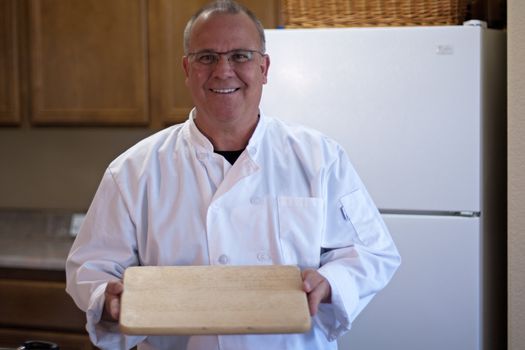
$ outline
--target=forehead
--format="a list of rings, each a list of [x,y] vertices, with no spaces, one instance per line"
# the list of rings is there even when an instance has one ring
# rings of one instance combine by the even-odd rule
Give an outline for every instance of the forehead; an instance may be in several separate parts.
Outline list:
[[[257,49],[261,47],[260,37],[255,24],[246,14],[242,13],[235,14],[221,13],[213,13],[201,16],[194,23],[190,36],[190,51],[205,49],[211,49],[219,51],[223,51],[236,48]]]

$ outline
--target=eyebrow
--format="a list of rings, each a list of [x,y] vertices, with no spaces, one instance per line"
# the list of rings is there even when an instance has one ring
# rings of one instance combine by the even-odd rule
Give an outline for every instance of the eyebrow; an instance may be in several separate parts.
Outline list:
[[[225,51],[217,51],[213,49],[203,49],[189,52],[188,54],[193,53],[202,53],[206,52],[217,53],[225,53],[235,51],[258,51],[256,50],[244,48],[236,48],[234,49],[233,49]]]

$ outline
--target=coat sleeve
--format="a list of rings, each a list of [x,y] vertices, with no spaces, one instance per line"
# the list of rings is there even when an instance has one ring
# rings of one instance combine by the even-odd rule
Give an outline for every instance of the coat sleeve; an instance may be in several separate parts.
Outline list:
[[[323,249],[319,271],[330,283],[332,300],[330,304],[321,304],[316,321],[330,340],[334,340],[350,329],[353,321],[370,301],[374,295],[387,285],[400,263],[400,256],[387,228],[371,198],[344,151],[339,149],[338,156],[325,175],[326,181],[326,220],[322,245]]]
[[[92,342],[98,347],[103,349],[130,348],[140,341],[141,337],[130,337],[121,335],[118,330],[118,325],[112,322],[100,321],[104,302],[104,292],[108,281],[117,280],[122,280],[125,269],[129,266],[138,264],[135,226],[125,202],[109,168],[105,173],[82,225],[79,233],[72,247],[66,262],[67,291],[80,309],[86,313],[87,322],[86,327]]]

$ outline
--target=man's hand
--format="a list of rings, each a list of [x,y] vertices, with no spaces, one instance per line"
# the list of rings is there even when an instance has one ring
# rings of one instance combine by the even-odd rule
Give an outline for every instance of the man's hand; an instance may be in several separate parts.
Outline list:
[[[307,293],[310,315],[313,316],[317,313],[319,303],[327,303],[331,302],[331,288],[327,280],[320,274],[315,270],[311,269],[307,269],[302,272],[303,286],[303,290]]]
[[[115,322],[119,320],[120,308],[120,298],[123,291],[123,285],[121,281],[110,281],[107,285],[104,295],[105,295],[104,307],[102,315],[102,319],[106,321],[111,321]]]

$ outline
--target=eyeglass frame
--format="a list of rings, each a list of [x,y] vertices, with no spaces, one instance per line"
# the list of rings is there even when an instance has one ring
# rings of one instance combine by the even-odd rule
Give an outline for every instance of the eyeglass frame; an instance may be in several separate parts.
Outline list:
[[[205,67],[211,67],[217,65],[219,62],[222,55],[226,56],[227,60],[230,65],[240,65],[252,62],[253,60],[253,54],[257,53],[263,57],[267,56],[267,54],[258,50],[248,49],[234,49],[227,51],[221,52],[210,50],[203,50],[195,52],[190,52],[185,55],[191,62],[195,62]],[[232,61],[232,56],[236,53],[248,53],[252,56],[246,61],[244,62],[238,62]],[[198,60],[195,60],[194,57],[200,54],[208,54],[214,57],[213,62],[208,63],[204,63]]]

